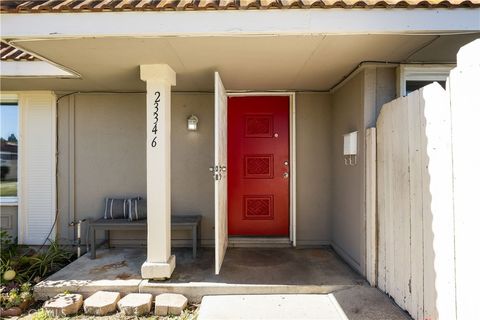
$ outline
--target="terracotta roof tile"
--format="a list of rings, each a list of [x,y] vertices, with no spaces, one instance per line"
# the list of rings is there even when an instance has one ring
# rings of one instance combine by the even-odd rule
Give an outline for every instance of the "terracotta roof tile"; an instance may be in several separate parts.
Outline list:
[[[0,42],[0,60],[5,61],[34,61],[39,60],[34,56],[17,48],[12,46],[5,42],[1,41]]]
[[[217,10],[238,9],[275,9],[298,8],[393,8],[416,7],[441,8],[444,7],[480,7],[480,0],[44,0],[24,1],[2,0],[0,6],[0,12],[5,13],[19,13],[26,12],[30,13],[53,12],[116,11],[139,11],[162,10],[202,10],[213,9]]]

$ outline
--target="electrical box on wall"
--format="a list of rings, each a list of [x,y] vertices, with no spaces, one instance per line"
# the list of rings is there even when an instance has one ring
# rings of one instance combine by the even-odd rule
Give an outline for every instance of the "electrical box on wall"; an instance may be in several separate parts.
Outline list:
[[[357,147],[357,141],[358,131],[354,131],[343,135],[344,139],[344,146],[343,150],[345,165],[355,165],[356,163]]]

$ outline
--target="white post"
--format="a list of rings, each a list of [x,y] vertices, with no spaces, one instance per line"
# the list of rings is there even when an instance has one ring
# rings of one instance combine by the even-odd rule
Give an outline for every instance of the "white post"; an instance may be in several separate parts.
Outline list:
[[[146,82],[147,91],[146,96],[147,117],[146,133],[147,209],[148,234],[147,239],[147,259],[141,268],[142,278],[149,279],[164,279],[170,277],[175,267],[175,256],[171,255],[171,205],[170,174],[171,166],[170,162],[171,120],[171,86],[176,84],[176,74],[167,64],[140,65],[140,78]]]
[[[456,315],[456,320],[480,319],[480,310],[478,302],[478,289],[480,285],[480,280],[478,276],[478,267],[480,260],[477,249],[480,242],[480,208],[479,193],[480,169],[478,162],[480,156],[478,124],[480,117],[480,39],[477,39],[461,48],[457,55],[457,67],[450,72],[450,94],[452,125],[453,184],[455,227]]]

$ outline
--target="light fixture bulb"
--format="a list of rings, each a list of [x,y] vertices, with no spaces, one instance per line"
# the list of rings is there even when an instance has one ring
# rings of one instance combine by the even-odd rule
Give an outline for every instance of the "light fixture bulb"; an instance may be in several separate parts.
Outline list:
[[[191,115],[187,120],[187,129],[190,131],[196,131],[198,127],[198,117],[194,115]]]

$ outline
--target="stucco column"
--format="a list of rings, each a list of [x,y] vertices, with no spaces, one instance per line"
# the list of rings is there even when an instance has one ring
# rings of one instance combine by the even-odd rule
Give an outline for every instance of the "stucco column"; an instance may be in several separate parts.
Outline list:
[[[149,279],[162,279],[170,277],[175,267],[175,256],[171,254],[171,178],[170,147],[171,137],[171,86],[176,84],[176,74],[167,64],[140,65],[140,78],[146,82],[147,91],[146,96],[146,154],[147,194],[147,221],[148,225],[147,246],[147,259],[141,268],[142,278]]]

